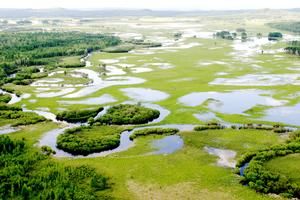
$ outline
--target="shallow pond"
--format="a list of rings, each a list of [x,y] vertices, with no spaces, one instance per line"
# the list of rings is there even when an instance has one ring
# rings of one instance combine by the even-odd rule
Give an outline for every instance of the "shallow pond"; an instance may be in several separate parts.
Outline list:
[[[208,84],[215,85],[224,85],[243,86],[268,86],[285,85],[289,84],[296,85],[300,85],[300,74],[248,74],[246,75],[233,78],[218,78]]]
[[[184,146],[184,142],[182,138],[180,136],[176,135],[170,135],[172,136],[167,136],[161,139],[159,139],[152,141],[152,144],[151,144],[153,148],[158,149],[154,151],[149,154],[169,154],[173,153],[178,150],[182,148]]]
[[[287,106],[271,108],[265,111],[265,116],[261,119],[263,120],[275,122],[278,122],[290,125],[293,125],[300,126],[300,104],[297,104],[293,106]]]
[[[209,122],[215,120],[220,122],[224,121],[223,120],[216,116],[216,114],[212,112],[203,112],[205,113],[200,113],[194,114],[195,117],[201,121],[205,122]]]
[[[84,73],[88,75],[88,78],[92,80],[92,84],[89,85],[85,87],[74,93],[69,94],[63,97],[68,98],[77,98],[86,96],[98,91],[99,90],[108,87],[118,85],[124,85],[139,84],[145,82],[145,80],[140,78],[135,77],[119,76],[109,77],[105,79],[100,78],[98,73],[92,70],[86,69],[78,69],[80,70],[76,70],[76,71]]]
[[[233,114],[243,114],[243,112],[257,105],[272,106],[278,106],[282,105],[287,102],[282,100],[277,100],[271,97],[263,96],[261,95],[269,93],[264,91],[258,90],[239,90],[235,91],[221,93],[219,92],[197,92],[189,94],[178,99],[178,101],[184,105],[193,107],[198,106],[208,101],[208,108],[214,111],[222,113]]]
[[[21,129],[14,127],[9,126],[11,125],[8,125],[0,127],[0,135],[12,133],[20,130]]]
[[[94,97],[81,100],[75,100],[71,101],[66,100],[58,101],[59,103],[64,104],[76,104],[93,105],[98,105],[103,104],[112,103],[117,101],[114,97],[109,94],[103,94],[102,96],[98,97]]]
[[[32,95],[28,94],[24,94],[19,97],[15,94],[14,93],[10,93],[2,90],[1,88],[0,90],[0,94],[9,94],[11,96],[11,100],[7,103],[10,104],[14,104],[19,102],[23,99],[26,99],[30,97]]]
[[[220,149],[211,147],[204,147],[204,150],[208,152],[209,154],[214,155],[219,157],[218,162],[217,160],[217,165],[224,167],[235,168],[236,164],[236,161],[234,159],[236,156],[236,152],[231,150]]]
[[[158,90],[154,90],[149,88],[122,88],[124,89],[120,89],[125,95],[132,99],[136,101],[147,102],[155,102],[164,100],[168,98],[169,96],[170,95],[166,93]]]
[[[56,144],[57,137],[61,134],[67,129],[75,127],[80,125],[73,124],[69,124],[67,127],[50,131],[44,134],[40,140],[38,146],[48,146],[52,148],[52,149],[56,151],[55,157],[65,157],[78,158],[99,157],[106,156],[115,153],[125,151],[134,146],[134,141],[130,140],[130,135],[134,133],[134,131],[139,130],[150,128],[176,128],[182,131],[193,131],[195,125],[188,125],[172,124],[152,126],[140,127],[136,128],[131,131],[123,131],[120,136],[120,145],[116,148],[112,150],[109,150],[97,153],[90,154],[86,156],[75,156],[63,151],[64,150],[57,149]],[[183,140],[179,137],[173,137],[165,136],[169,138],[164,140],[165,137],[158,141],[157,151],[164,152],[173,152],[183,147]],[[152,152],[156,154],[159,152]],[[171,143],[168,146],[167,143]]]

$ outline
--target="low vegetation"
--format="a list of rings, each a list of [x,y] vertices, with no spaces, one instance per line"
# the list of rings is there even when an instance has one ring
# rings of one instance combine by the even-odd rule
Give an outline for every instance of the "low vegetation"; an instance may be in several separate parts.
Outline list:
[[[116,46],[112,47],[109,47],[102,50],[103,52],[112,53],[126,53],[134,49],[134,45],[130,44],[123,44],[121,45]]]
[[[82,123],[86,122],[91,118],[93,118],[97,116],[97,114],[103,110],[103,107],[101,107],[99,108],[87,110],[82,110],[64,111],[62,112],[57,114],[56,119],[60,121],[65,121],[73,123],[81,122]]]
[[[141,136],[156,135],[173,135],[179,132],[179,130],[174,128],[145,128],[147,129],[138,130],[134,131],[132,135],[130,137],[131,141],[132,140],[136,138]]]
[[[98,119],[95,121],[105,124],[125,125],[126,124],[144,124],[150,122],[155,119],[159,117],[160,113],[158,110],[156,110],[148,108],[143,107],[139,105],[122,104],[111,107],[107,111],[107,113],[102,116]]]
[[[99,192],[108,189],[108,179],[100,174],[96,173],[94,169],[87,166],[69,167],[58,164],[50,159],[48,156],[30,149],[23,140],[12,140],[6,136],[0,136],[0,172],[1,176],[0,187],[0,197],[6,199],[31,199],[35,200],[42,199],[72,199],[77,200],[86,199],[90,200],[101,199],[108,199],[108,197],[102,196]]]
[[[85,65],[85,63],[81,61],[81,57],[79,56],[69,56],[71,57],[66,57],[61,59],[59,63],[57,65],[58,67],[65,68],[77,68],[84,67]]]

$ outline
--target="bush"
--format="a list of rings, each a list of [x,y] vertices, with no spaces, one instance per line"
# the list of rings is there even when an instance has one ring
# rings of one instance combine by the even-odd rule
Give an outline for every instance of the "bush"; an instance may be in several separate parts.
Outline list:
[[[85,155],[85,156],[89,154],[113,149],[119,146],[120,142],[120,133],[124,130],[123,128],[103,126],[91,126],[93,127],[87,126],[87,127],[83,126],[75,128],[66,130],[64,134],[59,135],[57,139],[57,148],[61,149],[74,155]]]
[[[44,153],[46,155],[56,154],[56,152],[55,151],[50,148],[52,147],[46,146],[42,146],[41,149],[42,153]]]
[[[250,163],[244,171],[244,177],[242,181],[243,184],[247,184],[250,188],[254,189],[259,192],[266,193],[271,193],[280,194],[286,197],[293,198],[291,197],[300,198],[300,186],[292,182],[289,178],[284,175],[280,174],[276,172],[272,172],[264,167],[264,163],[276,157],[289,155],[295,153],[300,153],[300,143],[298,139],[300,134],[297,132],[293,134],[287,144],[277,145],[271,147],[257,152],[253,152],[245,154],[238,162],[237,167],[241,167],[247,163]],[[277,126],[273,128],[278,128]]]
[[[103,107],[99,108],[98,108],[90,110],[82,110],[68,111],[64,111],[60,113],[57,114],[56,119],[61,121],[65,121],[73,123],[80,122],[87,122],[89,118],[93,118],[97,116],[97,114],[103,110]]]
[[[282,38],[283,37],[282,33],[278,32],[271,32],[270,34],[269,32],[268,39],[271,40],[278,40]]]
[[[11,96],[8,94],[0,94],[0,103],[7,103],[11,100]]]
[[[34,200],[45,199],[69,199],[80,200],[85,199],[89,200],[104,199],[97,191],[102,191],[108,188],[108,179],[100,174],[96,173],[95,169],[85,166],[80,166],[74,167],[64,166],[53,161],[47,156],[28,148],[25,143],[25,141],[12,140],[7,136],[0,136],[0,162],[1,166],[0,171],[1,176],[0,187],[0,196],[6,199],[30,199]]]
[[[179,132],[179,130],[174,128],[145,128],[147,129],[138,130],[134,131],[134,132],[130,137],[131,141],[132,140],[136,138],[141,136],[154,135],[173,135]]]
[[[205,125],[201,126],[197,126],[193,129],[196,131],[212,130],[221,129],[225,129],[226,127],[218,123],[212,122]]]
[[[19,110],[19,107],[11,107],[9,106],[5,107],[0,105],[0,119],[11,120],[13,120],[12,126],[26,125],[39,123],[40,122],[46,121],[46,119],[44,117],[40,116],[35,113],[24,112],[21,110]],[[3,110],[4,109],[6,110]]]
[[[118,125],[131,124],[144,124],[149,122],[159,117],[160,113],[158,110],[147,108],[137,105],[124,104],[120,104],[112,107],[107,110],[107,113],[95,121],[105,124],[114,124]]]

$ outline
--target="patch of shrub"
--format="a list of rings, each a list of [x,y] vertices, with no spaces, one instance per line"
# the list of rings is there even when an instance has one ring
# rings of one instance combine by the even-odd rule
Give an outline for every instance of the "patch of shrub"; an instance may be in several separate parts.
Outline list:
[[[212,122],[210,123],[205,124],[207,125],[197,126],[193,129],[196,131],[212,130],[221,129],[225,129],[226,127],[220,124],[215,122]]]
[[[12,97],[8,94],[0,94],[0,103],[8,103],[11,99]]]
[[[131,141],[132,140],[136,138],[141,136],[154,135],[173,135],[179,132],[179,130],[175,128],[145,128],[147,129],[138,130],[134,131],[134,132],[130,137]]]
[[[147,108],[137,105],[124,104],[120,104],[112,107],[107,110],[107,113],[102,116],[98,119],[95,121],[105,124],[114,124],[118,125],[131,124],[144,124],[150,122],[155,119],[159,117],[160,113],[158,110]]]
[[[103,107],[100,108],[99,108],[88,110],[80,110],[68,111],[64,111],[60,113],[57,114],[56,119],[61,121],[65,121],[73,123],[80,122],[87,122],[89,118],[93,118],[97,116],[97,114],[103,110]]]
[[[278,32],[271,32],[270,34],[269,32],[268,38],[270,41],[273,40],[278,40],[282,38],[283,37],[282,33]]]
[[[83,166],[71,167],[62,165],[52,161],[48,156],[27,147],[24,140],[12,140],[7,136],[0,136],[0,172],[1,176],[0,187],[0,197],[7,199],[22,199],[26,200],[55,199],[69,199],[80,200],[84,199],[88,200],[105,199],[109,198],[98,193],[98,191],[102,191],[108,188],[108,178],[98,173],[94,169],[87,166]]]
[[[279,173],[270,171],[264,167],[264,163],[274,158],[296,153],[300,153],[300,144],[299,140],[300,132],[295,132],[297,133],[293,134],[287,144],[276,145],[266,149],[261,150],[257,152],[251,152],[244,155],[238,162],[237,167],[241,167],[247,163],[250,163],[244,171],[244,176],[240,183],[247,184],[251,188],[258,192],[265,193],[272,193],[279,194],[285,197],[292,198],[300,198],[300,186],[290,180],[289,177]]]
[[[66,130],[64,134],[59,135],[57,139],[57,147],[65,151],[74,155],[87,155],[89,154],[113,149],[119,146],[120,142],[120,133],[124,130],[123,128],[103,126],[91,126],[93,127],[87,126],[87,127],[84,126]]]
[[[35,113],[32,113],[20,111],[18,110],[20,108],[16,107],[6,107],[12,110],[1,110],[1,106],[2,108],[4,107],[0,105],[0,119],[10,120],[14,120],[12,124],[12,126],[27,125],[34,124],[45,121],[47,120],[44,117],[40,116]],[[18,109],[17,110],[13,110],[14,109]]]

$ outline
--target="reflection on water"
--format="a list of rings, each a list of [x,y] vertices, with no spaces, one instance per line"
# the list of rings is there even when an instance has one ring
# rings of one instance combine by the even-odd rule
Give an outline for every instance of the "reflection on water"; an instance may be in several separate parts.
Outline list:
[[[257,105],[272,106],[278,106],[282,105],[287,102],[282,100],[277,100],[271,97],[261,95],[269,93],[264,91],[258,90],[238,90],[236,91],[220,93],[222,92],[197,92],[189,94],[178,99],[178,101],[183,104],[187,106],[191,106],[193,107],[198,106],[202,104],[208,100],[208,108],[214,111],[222,113],[233,114],[243,114],[243,112]]]
[[[152,154],[169,154],[173,153],[178,150],[182,148],[184,144],[184,142],[182,138],[180,136],[176,135],[170,135],[172,136],[167,136],[161,139],[155,140],[152,142],[152,146],[156,149],[157,149],[156,151],[149,153]]]
[[[265,116],[261,119],[263,120],[275,122],[278,122],[290,125],[293,125],[300,126],[300,103],[293,106],[287,106],[271,108],[267,110],[266,109]]]

